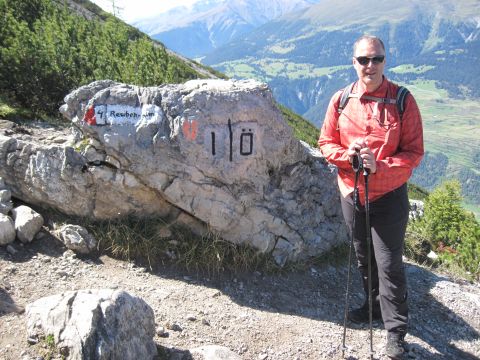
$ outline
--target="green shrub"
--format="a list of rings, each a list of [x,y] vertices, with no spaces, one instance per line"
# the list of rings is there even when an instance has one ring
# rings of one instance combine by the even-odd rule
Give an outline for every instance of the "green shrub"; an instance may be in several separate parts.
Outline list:
[[[432,246],[436,249],[441,245],[456,248],[461,241],[460,232],[464,223],[467,219],[467,213],[461,204],[461,185],[457,180],[446,181],[433,191],[425,200],[424,216],[421,222],[426,232],[425,235],[432,242]]]
[[[480,274],[480,225],[473,215],[464,209],[461,204],[462,199],[460,182],[452,180],[443,183],[428,195],[425,201],[424,214],[423,218],[408,225],[406,244],[407,254],[415,259],[421,253],[424,259],[427,254],[420,251],[425,248],[425,241],[429,242],[432,249],[439,254],[440,260],[444,265],[454,270],[459,269],[467,276],[478,278]]]
[[[318,146],[317,143],[320,132],[313,124],[308,121],[281,104],[277,103],[277,107],[279,108],[288,124],[292,127],[295,137],[307,143],[311,146],[315,148]]]
[[[480,274],[480,225],[473,217],[465,222],[462,227],[460,235],[462,240],[457,249],[459,251],[454,258],[454,261],[471,274],[478,277]]]
[[[425,200],[428,195],[428,191],[424,189],[417,185],[410,183],[408,183],[408,193],[409,199],[421,200]]]

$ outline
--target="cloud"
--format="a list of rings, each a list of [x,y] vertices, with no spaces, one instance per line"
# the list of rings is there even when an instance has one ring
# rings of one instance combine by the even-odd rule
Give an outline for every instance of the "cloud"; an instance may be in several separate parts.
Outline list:
[[[115,13],[122,19],[128,23],[131,23],[140,19],[149,18],[164,12],[174,7],[185,5],[186,6],[190,6],[199,0],[162,0],[158,1],[148,0],[115,0],[114,3],[116,8]],[[113,13],[113,7],[112,0],[92,0],[99,6],[104,10]]]

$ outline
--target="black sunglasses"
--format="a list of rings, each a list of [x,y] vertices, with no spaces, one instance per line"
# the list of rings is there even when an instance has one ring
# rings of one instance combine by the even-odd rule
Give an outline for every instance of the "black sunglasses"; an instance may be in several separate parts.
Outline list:
[[[385,56],[377,56],[373,57],[360,56],[354,58],[362,65],[367,65],[371,60],[373,64],[379,64],[383,62],[385,58]]]

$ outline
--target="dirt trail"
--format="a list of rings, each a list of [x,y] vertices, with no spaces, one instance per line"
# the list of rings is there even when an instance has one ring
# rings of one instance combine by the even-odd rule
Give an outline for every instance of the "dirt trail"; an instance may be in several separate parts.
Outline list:
[[[99,288],[119,288],[140,296],[154,309],[158,333],[155,340],[163,349],[165,359],[192,359],[189,349],[208,344],[222,345],[237,353],[244,360],[340,359],[343,328],[344,287],[347,271],[345,266],[335,267],[326,264],[305,272],[271,276],[256,272],[240,276],[226,275],[213,279],[167,269],[159,269],[151,272],[134,264],[102,256],[98,258],[78,258],[53,239],[46,237],[23,247],[17,242],[12,245],[19,251],[13,255],[0,246],[0,359],[39,359],[40,345],[29,345],[27,341],[25,313],[16,313],[16,307],[21,307],[41,297],[76,289]],[[413,264],[407,264],[411,318],[406,359],[478,359],[480,355],[480,287],[478,283],[459,282]],[[347,332],[348,350],[346,354],[349,359],[369,359],[369,339],[368,328],[350,328]],[[375,359],[387,359],[383,351],[386,333],[380,324],[376,324],[373,334]],[[359,277],[354,277],[352,303],[360,304],[362,300]]]

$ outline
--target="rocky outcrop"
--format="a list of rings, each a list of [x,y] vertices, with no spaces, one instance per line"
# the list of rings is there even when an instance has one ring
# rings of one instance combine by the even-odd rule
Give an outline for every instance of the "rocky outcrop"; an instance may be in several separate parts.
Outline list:
[[[152,214],[188,220],[189,226],[196,229],[208,228],[231,242],[249,244],[264,252],[272,252],[278,263],[322,253],[345,240],[346,234],[339,207],[335,176],[319,152],[294,138],[291,130],[274,104],[271,93],[265,84],[249,81],[195,80],[184,84],[145,88],[105,81],[96,82],[80,88],[68,95],[61,110],[78,131],[62,144],[29,141],[28,136],[0,136],[0,175],[4,176],[14,195],[26,201],[52,206],[66,213],[100,219],[121,217],[133,213],[143,216]]]
[[[141,299],[125,292],[106,289],[104,290],[84,290],[72,291],[39,299],[26,307],[27,325],[27,334],[31,342],[36,342],[38,338],[53,335],[56,346],[67,359],[96,359],[100,360],[115,359],[152,359],[158,354],[154,340],[155,332],[155,326],[154,313],[150,306]]]

